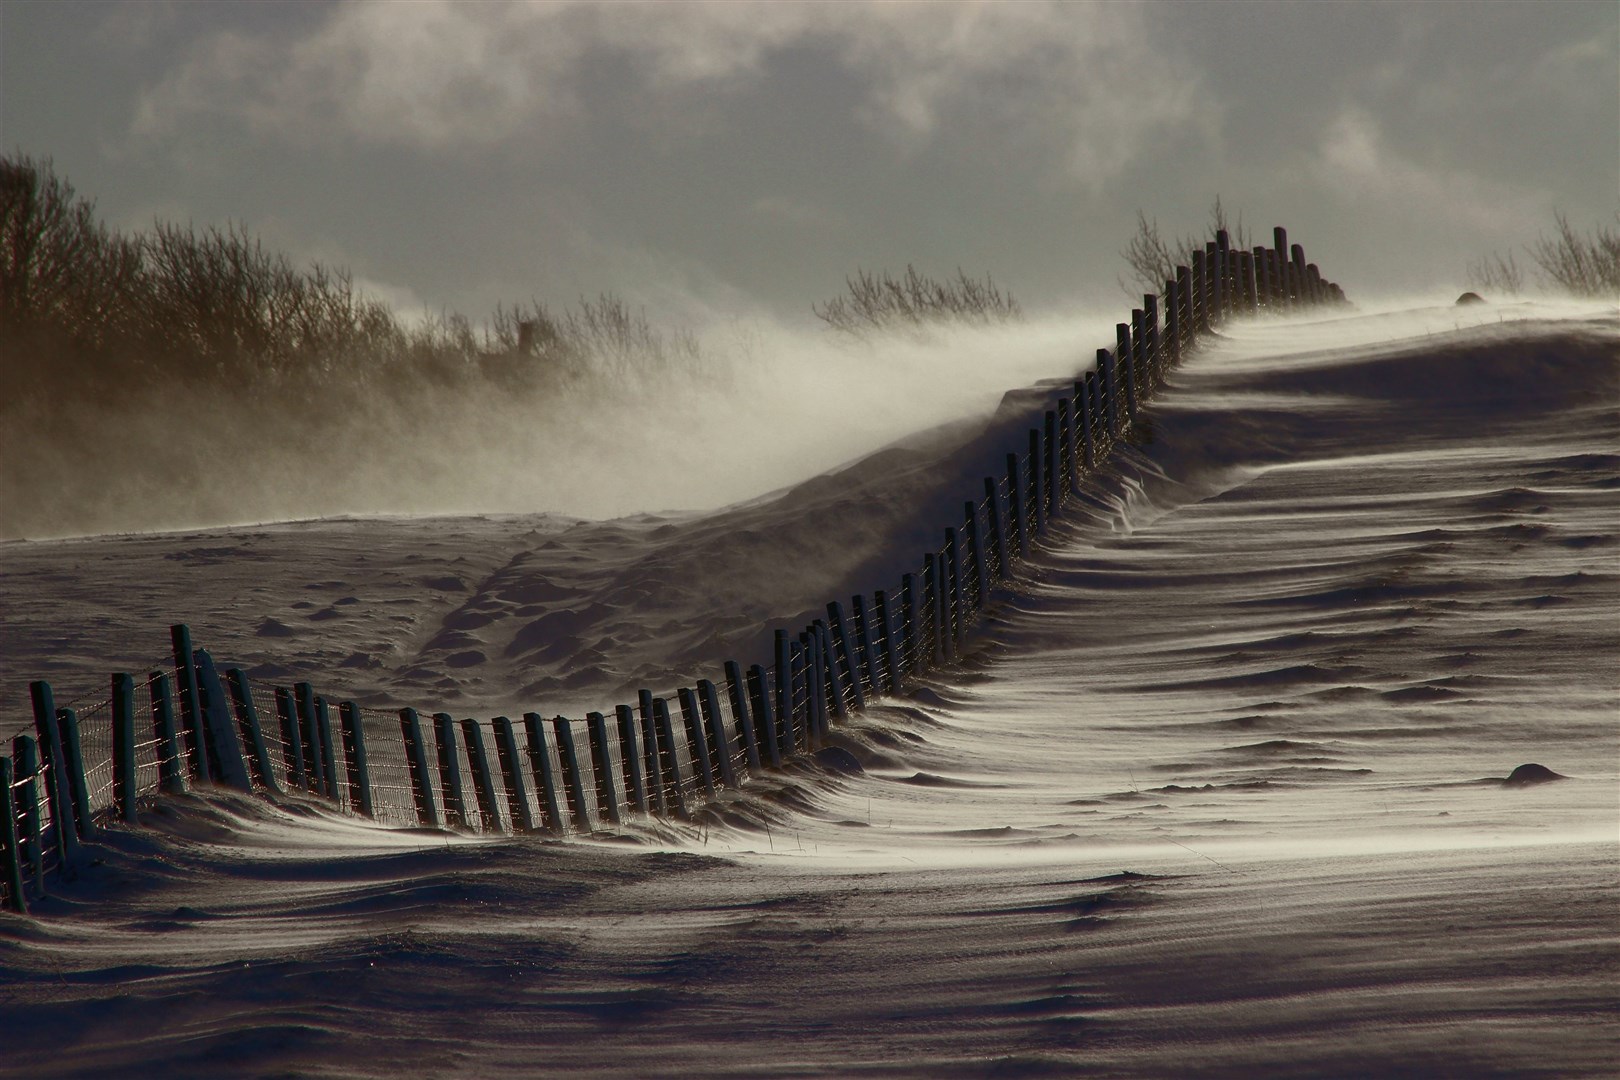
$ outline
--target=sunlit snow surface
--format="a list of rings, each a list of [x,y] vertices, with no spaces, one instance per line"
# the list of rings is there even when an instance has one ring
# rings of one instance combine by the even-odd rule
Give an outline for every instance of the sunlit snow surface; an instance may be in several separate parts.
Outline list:
[[[1001,594],[959,665],[855,720],[839,738],[861,769],[805,763],[726,798],[699,826],[606,845],[477,841],[375,829],[314,810],[239,799],[167,800],[25,923],[0,921],[0,1074],[546,1074],[1270,1075],[1607,1074],[1618,1055],[1620,658],[1620,322],[1611,311],[1526,304],[1233,323],[1172,376],[1133,446],[1049,532],[1025,579]],[[0,649],[9,696],[38,673],[91,693],[108,669],[138,665],[171,616],[190,618],[203,643],[274,678],[311,675],[384,704],[435,705],[435,692],[507,709],[501,693],[607,695],[651,673],[698,674],[784,617],[849,588],[913,546],[894,472],[971,496],[981,419],[808,486],[709,516],[578,524],[530,518],[350,521],[0,547]],[[525,653],[525,628],[555,611],[571,612],[572,645]],[[737,590],[772,582],[756,606],[708,603],[709,586],[731,581],[720,553],[736,559]],[[1569,778],[1522,789],[1499,780],[1529,761]],[[614,670],[596,632],[640,658]],[[765,574],[776,554],[793,562],[791,582]],[[471,652],[485,660],[453,670],[442,658]],[[598,669],[567,690],[569,666]],[[271,613],[290,633],[259,632]]]

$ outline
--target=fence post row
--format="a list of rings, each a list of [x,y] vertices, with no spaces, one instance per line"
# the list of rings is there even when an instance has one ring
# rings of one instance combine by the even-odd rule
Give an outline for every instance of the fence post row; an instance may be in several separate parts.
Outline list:
[[[1114,347],[1097,349],[1095,365],[1056,392],[1027,431],[1027,448],[1006,455],[1006,477],[985,476],[983,503],[964,500],[961,524],[945,528],[942,548],[922,554],[920,573],[903,573],[898,594],[882,589],[850,596],[849,619],[837,599],[797,634],[775,629],[772,666],[723,664],[728,724],[715,681],[677,690],[685,737],[672,721],[668,700],[640,689],[636,706],[586,714],[594,799],[590,799],[571,721],[525,712],[527,775],[514,724],[504,715],[490,721],[505,795],[505,814],[480,722],[433,713],[438,792],[421,718],[413,708],[399,709],[400,731],[415,818],[422,827],[474,829],[461,770],[465,751],[483,831],[592,831],[598,821],[622,824],[625,810],[689,818],[687,764],[692,788],[708,798],[738,786],[743,768],[751,773],[825,744],[830,724],[932,667],[951,663],[998,581],[1009,580],[1036,538],[1120,439],[1129,435],[1148,398],[1198,337],[1236,313],[1285,312],[1343,301],[1344,295],[1279,225],[1270,245],[1237,250],[1222,229],[1115,327]],[[49,683],[30,684],[35,733],[14,738],[11,757],[0,757],[0,884],[7,909],[26,912],[28,883],[42,893],[47,870],[73,871],[103,812],[127,823],[138,821],[140,754],[150,745],[161,792],[179,794],[195,782],[314,792],[367,817],[377,816],[363,717],[356,701],[339,702],[340,739],[334,737],[329,703],[307,681],[273,689],[281,750],[268,746],[248,677],[240,667],[218,668],[208,651],[195,648],[187,624],[169,627],[174,669],[146,676],[152,740],[136,738],[135,677],[115,672],[109,681],[110,790],[88,790],[78,711],[57,707]]]

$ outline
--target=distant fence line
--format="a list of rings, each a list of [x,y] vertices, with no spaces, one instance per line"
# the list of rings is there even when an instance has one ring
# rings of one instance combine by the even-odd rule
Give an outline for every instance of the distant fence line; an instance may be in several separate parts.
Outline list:
[[[777,629],[770,663],[724,662],[720,681],[702,680],[661,697],[642,689],[635,703],[573,719],[535,714],[479,720],[400,709],[398,740],[369,737],[358,704],[317,694],[311,684],[261,686],[238,667],[221,668],[181,624],[171,629],[172,654],[143,676],[115,672],[106,697],[84,708],[58,707],[48,682],[31,683],[34,732],[18,734],[0,763],[0,906],[25,913],[53,875],[71,878],[101,828],[137,822],[143,800],[210,784],[251,791],[298,792],[387,824],[499,834],[538,831],[564,835],[610,830],[635,813],[687,820],[718,793],[826,743],[832,725],[932,668],[948,666],[996,583],[1013,579],[1035,541],[1133,425],[1141,408],[1197,337],[1231,316],[1344,303],[1344,296],[1277,227],[1273,246],[1233,251],[1224,230],[1116,328],[1116,344],[1033,414],[1027,442],[1007,452],[1004,471],[963,502],[962,517],[895,587],[834,601],[797,635]]]

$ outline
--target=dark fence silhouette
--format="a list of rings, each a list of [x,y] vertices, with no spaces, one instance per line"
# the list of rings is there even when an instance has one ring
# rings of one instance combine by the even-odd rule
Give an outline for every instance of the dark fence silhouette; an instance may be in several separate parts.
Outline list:
[[[576,719],[535,714],[479,720],[400,709],[397,739],[379,737],[386,727],[367,725],[357,704],[317,693],[312,685],[264,686],[194,647],[188,627],[172,627],[172,654],[146,672],[111,674],[107,698],[59,708],[48,682],[31,683],[34,732],[18,734],[0,763],[0,904],[23,913],[54,876],[71,878],[102,828],[137,823],[142,801],[204,785],[314,797],[356,815],[389,824],[496,834],[541,831],[562,835],[610,831],[637,814],[689,820],[722,791],[824,745],[834,724],[928,671],[949,665],[997,583],[1015,578],[1033,543],[1135,424],[1139,411],[1198,337],[1231,316],[1344,303],[1344,296],[1277,228],[1274,247],[1232,251],[1224,231],[1116,329],[1115,346],[1097,350],[1095,366],[1059,388],[1031,415],[1027,443],[1009,448],[1002,471],[964,499],[961,519],[942,529],[942,543],[891,588],[827,603],[826,614],[794,633],[776,630],[773,655],[749,666],[725,660],[720,676],[660,697],[642,689],[636,702]]]

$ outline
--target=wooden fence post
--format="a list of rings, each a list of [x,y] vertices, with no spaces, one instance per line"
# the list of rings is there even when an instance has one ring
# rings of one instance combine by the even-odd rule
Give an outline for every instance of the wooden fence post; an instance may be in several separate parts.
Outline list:
[[[64,772],[69,798],[69,814],[67,820],[76,837],[80,839],[91,839],[94,833],[85,773],[78,718],[74,709],[58,708],[56,717],[63,757]]]
[[[729,701],[738,739],[742,743],[748,768],[752,772],[757,772],[762,768],[753,718],[750,711],[747,687],[740,665],[734,660],[726,660],[724,669]]]
[[[1118,390],[1114,356],[1108,349],[1097,349],[1096,372],[1103,402],[1105,418],[1105,433],[1107,445],[1104,449],[1105,453],[1111,448],[1119,428],[1119,413]]]
[[[133,676],[125,673],[116,673],[111,676],[111,695],[113,763],[114,780],[113,784],[114,806],[121,820],[131,823],[137,822],[138,783],[134,716],[135,708],[135,692]],[[10,813],[9,785],[0,785],[5,797],[0,800],[0,812]]]
[[[536,825],[529,803],[527,789],[517,747],[514,726],[507,716],[496,716],[491,723],[496,745],[497,760],[505,782],[508,816],[514,830],[526,833],[535,831]]]
[[[775,732],[775,725],[771,701],[771,694],[765,669],[757,664],[750,667],[747,678],[756,722],[756,732],[760,745],[764,747],[769,765],[774,768],[780,767],[782,760]]]
[[[1046,410],[1043,415],[1041,464],[1042,464],[1040,494],[1045,520],[1049,521],[1056,516],[1060,498],[1057,416],[1055,410]]]
[[[779,755],[785,759],[793,754],[792,731],[793,710],[792,683],[792,644],[786,630],[778,629],[775,633],[775,655],[773,692],[774,696],[773,705],[775,723],[772,734],[777,743]]]
[[[1116,328],[1116,348],[1114,354],[1114,370],[1123,369],[1124,375],[1122,381],[1124,386],[1127,422],[1135,418],[1140,408],[1140,403],[1131,359],[1133,350],[1130,325],[1125,323],[1117,323]]]
[[[824,647],[820,620],[815,620],[801,634],[806,675],[807,731],[807,746],[812,749],[820,745],[827,735],[830,726],[827,718],[828,680],[833,666],[830,662],[830,649]]]
[[[828,625],[832,641],[832,653],[827,660],[838,669],[839,682],[847,681],[854,710],[864,709],[865,703],[860,674],[851,652],[844,622],[841,604],[837,600],[827,603]],[[836,712],[841,718],[844,714],[844,703],[841,699]],[[841,686],[839,694],[842,699],[843,691]]]
[[[841,719],[847,714],[843,678],[836,662],[831,633],[825,620],[818,619],[811,622],[800,636],[802,661],[806,669],[807,705],[810,711],[809,734],[816,740],[824,739],[829,729],[829,714],[834,714]]]
[[[29,867],[29,874],[38,893],[45,893],[43,831],[40,811],[39,778],[41,763],[36,740],[29,735],[19,734],[13,738],[12,753],[16,774],[13,789],[17,813],[22,822],[21,849]]]
[[[1273,243],[1272,258],[1274,264],[1279,306],[1285,309],[1291,306],[1287,269],[1289,254],[1289,248],[1286,229],[1278,225],[1273,231]]]
[[[325,773],[322,752],[320,733],[316,716],[315,697],[311,683],[299,682],[293,686],[294,701],[302,732],[303,754],[303,767],[307,791],[322,794]]]
[[[640,729],[634,712],[630,706],[620,704],[615,709],[619,733],[621,758],[625,773],[626,788],[630,803],[637,812],[648,813],[649,805],[642,768],[643,758],[640,736]]]
[[[1023,485],[1020,473],[1020,461],[1017,453],[1008,453],[1006,459],[1008,492],[1017,552],[1020,559],[1028,560],[1028,537]]]
[[[193,664],[195,683],[198,694],[196,707],[203,719],[213,753],[211,765],[217,782],[248,792],[252,792],[252,785],[242,751],[242,740],[218,670],[211,656],[205,649],[194,650]]]
[[[1148,382],[1150,391],[1160,384],[1163,367],[1162,342],[1160,332],[1160,317],[1157,294],[1143,294],[1143,327],[1145,364],[1148,370]]]
[[[666,756],[663,761],[664,775],[668,785],[669,802],[676,814],[683,819],[691,816],[686,799],[677,748],[676,736],[666,700],[655,696],[653,706],[661,747]]]
[[[303,769],[303,755],[296,704],[289,688],[277,686],[273,690],[280,730],[280,738],[284,772],[288,787],[296,790],[305,788],[307,782]]]
[[[1028,484],[1029,488],[1027,505],[1030,518],[1030,536],[1037,537],[1044,531],[1045,517],[1044,481],[1042,465],[1041,429],[1031,427],[1028,431]]]
[[[1196,250],[1191,253],[1192,267],[1192,333],[1196,335],[1208,332],[1210,328],[1208,306],[1208,269],[1205,251]]]
[[[830,729],[830,717],[835,716],[841,720],[847,716],[846,699],[843,688],[844,682],[837,666],[831,632],[825,620],[818,619],[811,624],[811,634],[816,646],[818,662],[821,666],[821,690],[819,702],[818,735],[824,738]]]
[[[1002,513],[999,487],[994,477],[985,477],[983,481],[988,517],[987,543],[992,544],[995,552],[995,576],[1002,580],[1009,580],[1011,576],[1011,562],[1007,548],[1007,532],[1004,517]]]
[[[784,725],[788,742],[783,754],[792,754],[808,747],[806,718],[807,714],[809,677],[808,635],[802,631],[799,639],[789,637],[788,709]]]
[[[900,664],[905,673],[915,675],[920,668],[918,657],[918,609],[916,576],[906,572],[902,577],[901,589],[902,593],[901,600],[902,615]]]
[[[1199,331],[1194,308],[1194,285],[1190,269],[1185,266],[1177,265],[1176,274],[1179,315],[1179,328],[1182,352],[1192,346]]]
[[[1218,230],[1213,246],[1212,259],[1212,285],[1213,299],[1212,308],[1219,321],[1224,321],[1230,298],[1229,292],[1227,254],[1229,242],[1228,235],[1225,230]]]
[[[697,681],[697,692],[701,709],[708,728],[711,752],[718,775],[724,787],[736,790],[738,785],[730,742],[722,714],[715,684],[706,678]]]
[[[699,712],[695,696],[689,688],[682,687],[676,692],[685,724],[696,779],[701,782],[705,795],[711,799],[715,796],[714,781],[703,722]]]
[[[1077,494],[1081,489],[1082,468],[1087,473],[1094,469],[1096,462],[1094,427],[1096,415],[1095,400],[1091,392],[1093,383],[1088,372],[1076,378],[1074,382],[1074,395],[1076,420],[1080,435],[1081,467],[1075,470],[1074,490]]]
[[[900,674],[896,664],[893,637],[894,628],[886,590],[874,590],[874,605],[876,617],[882,629],[880,641],[883,671],[886,675],[889,694],[899,694]]]
[[[18,914],[27,914],[27,899],[21,870],[22,858],[16,824],[18,814],[13,793],[13,766],[10,757],[0,757],[0,857],[3,861],[0,870],[4,873],[7,907]]]
[[[65,760],[51,687],[46,681],[35,681],[30,684],[37,738],[45,769],[45,787],[47,808],[54,830],[54,846],[64,870],[70,870],[77,864],[79,856],[78,834],[74,827]]]
[[[345,753],[346,773],[351,809],[369,818],[374,817],[374,810],[362,716],[358,704],[351,700],[339,704],[342,739]]]
[[[167,673],[160,671],[150,672],[148,684],[154,734],[157,740],[157,745],[161,787],[167,794],[181,794],[187,791],[184,756],[176,725],[170,681]]]
[[[542,811],[545,826],[551,833],[562,835],[568,830],[561,804],[560,785],[553,769],[545,721],[539,713],[527,712],[523,716],[527,738],[527,751],[532,775],[536,781],[537,800]]]
[[[192,777],[206,783],[212,781],[206,732],[197,703],[198,694],[190,631],[186,624],[173,624],[170,629],[176,675],[181,729]]]
[[[1179,362],[1181,347],[1181,336],[1176,282],[1172,279],[1166,279],[1164,286],[1165,319],[1163,336],[1160,342],[1163,367],[1173,366]]]
[[[944,531],[943,562],[941,566],[943,581],[942,593],[945,598],[946,614],[942,629],[944,659],[947,664],[954,663],[956,645],[960,637],[963,624],[963,599],[960,578],[957,538],[955,528],[947,527]]]
[[[441,790],[445,807],[445,822],[449,828],[470,828],[458,752],[458,738],[454,719],[447,713],[435,713],[434,717]]]
[[[583,775],[578,756],[571,721],[561,716],[555,716],[552,721],[567,804],[576,829],[585,834],[594,830],[583,786]]]
[[[978,505],[969,501],[964,503],[964,534],[968,558],[973,569],[975,592],[975,600],[971,610],[976,612],[982,609],[988,601],[989,587],[989,578],[978,526]]]
[[[314,698],[316,726],[321,748],[322,786],[327,796],[335,801],[340,801],[337,768],[337,749],[333,734],[328,701],[323,695]]]
[[[943,662],[942,644],[939,631],[942,600],[942,564],[931,551],[924,554],[923,581],[923,607],[921,628],[924,636],[923,647],[929,667],[939,667]]]
[[[1145,308],[1132,308],[1128,328],[1129,352],[1136,394],[1136,412],[1143,408],[1151,392],[1151,383],[1145,324]]]
[[[857,594],[851,597],[851,610],[856,643],[856,652],[860,662],[862,681],[866,692],[875,695],[882,693],[882,680],[878,671],[873,636],[869,631],[867,613],[864,594]]]
[[[249,749],[249,758],[254,780],[262,786],[278,792],[280,787],[275,778],[267,746],[264,739],[249,680],[242,668],[232,667],[225,672],[226,681],[242,737]]]
[[[399,711],[403,742],[420,825],[437,829],[444,827],[437,801],[434,794],[419,717],[415,709],[406,707]]]
[[[622,819],[618,782],[614,772],[606,716],[600,712],[589,712],[587,716],[587,728],[592,760],[599,818],[603,816],[612,824],[622,824]]]
[[[1056,479],[1054,501],[1059,506],[1076,487],[1078,482],[1078,470],[1075,458],[1075,416],[1070,397],[1059,397],[1057,404],[1058,424],[1060,433],[1059,448],[1060,467]]]
[[[657,815],[667,816],[668,810],[666,790],[659,748],[660,744],[656,721],[656,713],[653,696],[648,689],[638,689],[638,703],[644,759],[644,770],[651,800]]]

